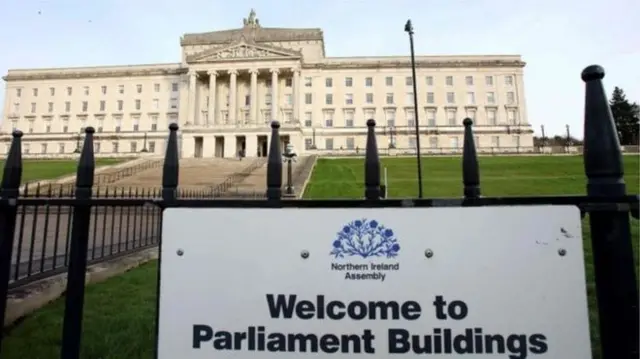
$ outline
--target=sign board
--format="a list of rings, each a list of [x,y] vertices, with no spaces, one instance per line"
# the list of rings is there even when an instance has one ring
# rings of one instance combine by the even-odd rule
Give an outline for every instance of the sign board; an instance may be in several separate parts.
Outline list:
[[[586,358],[591,356],[580,216],[578,208],[567,206],[518,206],[512,207],[454,208],[418,208],[200,209],[178,208],[165,210],[163,222],[158,359],[227,358],[425,357],[514,358]]]

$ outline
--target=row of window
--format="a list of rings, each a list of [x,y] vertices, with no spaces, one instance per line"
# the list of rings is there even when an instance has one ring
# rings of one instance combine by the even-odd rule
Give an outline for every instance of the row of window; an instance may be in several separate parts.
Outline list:
[[[77,145],[69,146],[65,143],[58,143],[57,154],[66,154],[71,153],[76,150]],[[134,153],[138,152],[143,149],[138,147],[138,142],[132,141],[129,145],[129,151],[127,152]],[[40,154],[51,154],[56,152],[49,152],[50,148],[48,143],[41,143],[40,146]],[[113,141],[111,144],[111,151],[107,153],[120,153],[120,145],[118,141]],[[102,153],[102,141],[94,141],[94,153]],[[156,149],[156,145],[155,141],[149,141],[147,144],[147,152],[154,153]],[[31,143],[23,143],[23,154],[31,154]]]
[[[159,115],[151,115],[148,129],[151,131],[157,131],[161,128],[159,126]],[[112,127],[114,132],[120,132],[123,130],[122,121],[122,116],[114,116]],[[65,116],[66,117],[61,117],[60,132],[65,133],[70,132],[69,117]],[[55,132],[51,117],[44,120],[44,133],[50,133]],[[103,132],[105,127],[104,116],[100,116],[95,118],[97,132]],[[140,126],[140,116],[132,116],[132,124],[131,131],[138,131],[142,130]],[[80,132],[84,131],[88,124],[87,116],[78,116]],[[37,133],[35,120],[29,120],[28,133]],[[168,124],[174,123],[178,123],[178,115],[168,115]],[[12,130],[18,129],[18,120],[12,120]],[[160,130],[166,130],[165,126]]]
[[[172,97],[169,102],[168,110],[177,110],[179,102],[177,97]],[[157,111],[161,109],[160,103],[160,99],[152,99],[150,110],[153,111]],[[133,109],[137,111],[141,111],[143,106],[142,100],[136,98],[133,102]],[[85,113],[89,112],[89,101],[80,101],[80,112]],[[107,112],[107,105],[106,101],[102,100],[98,102],[98,112]],[[115,111],[120,112],[124,111],[124,100],[117,100]],[[64,104],[64,112],[68,113],[72,112],[72,102],[67,100]],[[55,106],[54,102],[48,102],[46,113],[55,113]],[[36,114],[38,110],[36,101],[35,102],[30,103],[30,114]],[[21,109],[20,102],[15,102],[12,111],[15,114],[19,114]]]
[[[475,77],[471,75],[464,76],[464,84],[471,87],[476,85]],[[494,86],[494,80],[495,76],[491,75],[485,75],[484,85],[490,87]],[[514,75],[504,75],[504,84],[507,86],[513,86],[514,82]],[[444,77],[444,84],[447,86],[454,86],[454,76],[449,75]],[[385,76],[385,86],[389,87],[394,86],[394,76]],[[344,77],[344,87],[353,87],[353,77]],[[433,76],[425,76],[425,84],[428,86],[434,86],[435,81]],[[373,87],[374,85],[373,77],[367,77],[364,79],[365,87]],[[304,77],[304,87],[313,87],[313,79],[310,77]],[[332,77],[325,77],[325,87],[329,88],[333,87],[334,82]],[[409,76],[406,76],[404,81],[406,86],[413,86],[413,77]]]
[[[448,147],[447,145],[442,146],[440,142],[440,138],[435,136],[430,136],[428,139],[428,148],[437,149],[442,147],[447,148],[454,148],[458,149],[461,148],[462,142],[460,137],[456,136],[449,137]],[[358,149],[355,145],[355,137],[346,137],[344,141],[345,146],[335,147],[333,138],[324,138],[324,148],[317,147],[318,149],[329,150],[338,150],[336,149],[345,150],[354,150]],[[491,136],[491,143],[490,147],[501,147],[500,136]],[[314,147],[314,140],[311,138],[305,138],[304,143],[306,150],[312,150]],[[520,136],[516,135],[511,136],[512,144],[507,147],[520,147]],[[417,146],[416,136],[408,136],[408,147],[415,149]],[[477,148],[480,142],[478,136],[476,136],[475,141]],[[391,138],[389,142],[394,142]]]
[[[476,105],[476,97],[475,92],[467,92],[465,98],[465,104],[470,105]],[[496,92],[486,92],[485,104],[492,105],[496,104]],[[394,93],[387,93],[385,97],[385,104],[392,106],[398,104]],[[516,103],[515,92],[511,91],[506,92],[506,105],[513,105]],[[446,104],[455,104],[460,101],[457,101],[455,92],[446,92]],[[437,99],[435,92],[426,92],[426,104],[435,104]],[[405,95],[404,105],[413,105],[414,101],[414,92],[407,92]],[[344,105],[354,105],[354,93],[346,93],[344,96]],[[334,94],[325,94],[324,105],[334,105]],[[367,104],[374,104],[374,93],[365,93],[364,102]],[[313,105],[313,94],[309,93],[305,93],[304,103],[307,105]],[[268,101],[270,104],[271,98],[269,97]]]
[[[126,85],[122,84],[117,86],[117,92],[120,94],[124,94],[125,92]],[[135,84],[135,92],[139,94],[143,92],[143,84]],[[153,86],[153,92],[159,93],[161,90],[161,84],[156,82]],[[171,92],[178,92],[179,86],[177,82],[171,83]],[[73,86],[68,86],[65,88],[67,97],[73,95]],[[82,90],[84,95],[89,96],[91,87],[89,86],[83,86]],[[105,84],[100,87],[100,92],[105,96],[108,92],[108,88]],[[49,96],[55,96],[57,91],[56,87],[49,87]],[[33,88],[31,93],[32,97],[39,97],[39,88]],[[16,88],[16,97],[21,98],[23,93],[23,88]]]

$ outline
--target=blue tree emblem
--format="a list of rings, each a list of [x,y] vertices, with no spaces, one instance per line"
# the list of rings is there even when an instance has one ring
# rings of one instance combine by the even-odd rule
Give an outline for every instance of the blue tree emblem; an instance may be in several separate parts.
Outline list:
[[[343,227],[341,231],[337,233],[337,237],[333,242],[333,248],[330,254],[337,258],[343,258],[346,256],[359,256],[363,258],[374,257],[383,257],[392,258],[397,256],[400,247],[392,229],[386,228],[375,220],[360,219],[352,221]]]

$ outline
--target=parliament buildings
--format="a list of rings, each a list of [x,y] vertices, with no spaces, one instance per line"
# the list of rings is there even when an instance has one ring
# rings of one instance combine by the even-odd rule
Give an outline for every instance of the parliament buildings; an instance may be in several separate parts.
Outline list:
[[[291,142],[299,154],[342,154],[362,152],[366,141],[366,119],[376,119],[378,145],[383,152],[412,153],[416,147],[413,85],[410,57],[326,57],[323,30],[315,28],[282,28],[262,27],[253,10],[240,28],[204,33],[185,34],[180,40],[182,56],[179,63],[143,65],[8,70],[6,84],[0,150],[6,155],[13,128],[23,131],[23,153],[28,157],[58,157],[71,155],[81,143],[83,130],[87,125],[95,128],[95,152],[103,156],[128,156],[142,152],[163,155],[169,123],[179,123],[179,145],[182,157],[236,157],[241,150],[249,157],[266,155],[271,120],[280,120],[283,142]],[[477,145],[480,151],[504,152],[527,152],[533,149],[533,132],[527,117],[523,76],[524,63],[518,55],[480,55],[476,56],[416,56],[416,78],[421,149],[425,153],[460,153],[463,142],[462,119],[473,118]]]

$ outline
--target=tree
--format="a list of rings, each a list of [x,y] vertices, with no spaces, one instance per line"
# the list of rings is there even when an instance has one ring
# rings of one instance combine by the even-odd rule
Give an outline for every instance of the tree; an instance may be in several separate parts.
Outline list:
[[[615,87],[610,102],[611,109],[617,129],[618,134],[621,145],[638,145],[638,134],[640,130],[640,106],[636,103],[630,103],[623,90],[618,87]]]

